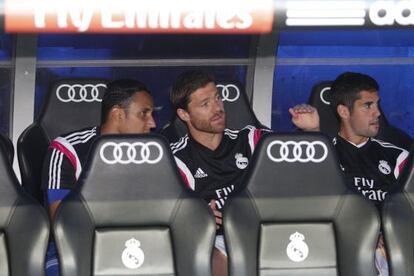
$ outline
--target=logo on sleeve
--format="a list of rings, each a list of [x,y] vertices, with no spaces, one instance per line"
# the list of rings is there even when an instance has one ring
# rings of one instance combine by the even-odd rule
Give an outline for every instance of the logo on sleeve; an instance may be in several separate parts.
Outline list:
[[[391,172],[391,168],[388,163],[388,162],[384,160],[380,160],[379,163],[378,168],[380,171],[382,173],[386,175],[390,174]]]
[[[239,169],[245,169],[248,165],[249,161],[247,157],[244,157],[241,153],[237,153],[236,155],[235,153],[236,165]]]
[[[208,177],[208,173],[207,175],[201,168],[198,168],[195,175],[194,174],[194,178],[201,178]]]
[[[130,269],[135,269],[139,268],[143,264],[145,256],[143,251],[140,247],[140,241],[139,241],[134,238],[128,239],[125,243],[126,248],[123,250],[122,255],[122,261],[125,266],[126,267]]]
[[[304,235],[298,232],[294,232],[290,237],[291,242],[288,245],[286,250],[288,258],[291,260],[295,262],[301,262],[305,260],[308,256],[309,250],[308,246],[304,241],[305,238]]]

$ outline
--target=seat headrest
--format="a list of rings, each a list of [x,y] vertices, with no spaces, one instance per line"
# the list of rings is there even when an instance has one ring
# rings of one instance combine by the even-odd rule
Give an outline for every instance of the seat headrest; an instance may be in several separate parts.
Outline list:
[[[189,196],[183,183],[166,140],[162,136],[145,134],[147,135],[104,135],[98,138],[91,150],[87,164],[82,173],[78,182],[79,191],[97,223],[120,223],[131,220],[135,221],[146,220],[152,221],[167,222],[170,215],[174,210],[174,206],[179,199]]]
[[[282,134],[271,133],[263,137],[256,148],[254,156],[251,162],[248,176],[246,177],[249,191],[256,197],[268,197],[285,198],[300,197],[310,195],[318,195],[322,196],[343,194],[347,189],[342,176],[334,147],[327,137],[323,135],[315,133],[304,133]]]
[[[101,104],[102,98],[106,89],[107,80],[97,79],[67,79],[60,80],[52,84],[46,96],[44,104],[40,115],[38,121],[46,131],[48,136],[52,139],[62,134],[74,130],[96,125],[100,123]]]
[[[330,105],[331,98],[330,97],[330,89],[333,81],[324,81],[315,85],[312,89],[310,97],[308,103],[317,108],[320,116],[320,130],[324,133],[328,135],[333,137],[338,133],[339,129],[339,123],[335,113]]]
[[[234,129],[241,129],[247,125],[251,125],[263,128],[262,124],[258,120],[255,115],[251,107],[246,94],[244,87],[240,82],[236,81],[218,81],[216,86],[223,100],[224,106],[226,112],[227,128]]]

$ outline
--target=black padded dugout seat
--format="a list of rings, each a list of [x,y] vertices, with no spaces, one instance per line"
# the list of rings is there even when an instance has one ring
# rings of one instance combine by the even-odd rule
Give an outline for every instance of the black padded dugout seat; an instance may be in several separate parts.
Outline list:
[[[1,133],[0,134],[0,145],[5,151],[7,157],[11,164],[13,163],[14,155],[14,147],[12,142],[9,137]]]
[[[388,262],[390,271],[390,275],[397,276],[410,276],[414,275],[414,189],[414,166],[413,151],[411,151],[409,161],[406,165],[406,169],[401,177],[402,190],[392,194],[387,195],[382,210],[382,214],[384,238],[388,254]]]
[[[224,220],[224,232],[229,258],[229,267],[230,275],[237,276],[274,275],[337,275],[362,276],[375,275],[374,254],[380,226],[379,217],[374,205],[359,195],[348,191],[344,182],[333,147],[327,137],[313,133],[298,133],[296,134],[270,134],[263,137],[257,146],[245,179],[246,189],[233,196],[226,204],[223,216]]]
[[[95,79],[66,79],[52,84],[45,98],[39,117],[29,126],[24,131],[20,136],[17,143],[17,152],[21,175],[22,185],[26,190],[42,203],[43,197],[40,187],[43,162],[49,143],[55,138],[60,135],[79,129],[100,124],[101,101],[106,87],[106,81]]]
[[[267,128],[261,124],[255,115],[248,100],[244,87],[237,81],[219,81],[216,86],[222,98],[224,104],[224,108],[226,112],[226,127],[232,129],[241,129],[247,125],[252,125],[261,128]],[[172,142],[176,141],[188,132],[187,128],[184,122],[182,121],[174,113],[173,119],[161,130],[161,134],[167,137]]]
[[[3,147],[0,147],[0,245],[0,275],[21,276],[40,276],[44,275],[45,258],[49,234],[49,224],[46,212],[40,204],[23,190],[15,175],[9,159],[8,154]]]
[[[332,137],[338,134],[339,128],[339,123],[333,110],[330,105],[330,95],[329,93],[332,81],[324,81],[315,85],[312,90],[309,100],[309,104],[310,104],[317,108],[320,115],[320,131]],[[375,137],[381,140],[386,141],[403,148],[409,150],[413,144],[413,140],[410,136],[394,126],[390,125],[381,109],[380,124],[380,129],[378,135]]]
[[[64,200],[57,213],[54,227],[57,246],[61,263],[61,276],[120,275],[211,275],[210,259],[215,237],[215,222],[212,213],[204,200],[192,196],[184,185],[166,141],[163,137],[156,135],[107,135],[99,137],[91,151],[90,158],[79,179],[77,189]]]

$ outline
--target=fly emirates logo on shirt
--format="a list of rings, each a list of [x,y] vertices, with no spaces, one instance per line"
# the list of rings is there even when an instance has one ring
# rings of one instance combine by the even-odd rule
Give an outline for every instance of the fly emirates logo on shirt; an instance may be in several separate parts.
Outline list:
[[[5,0],[5,32],[92,32],[96,33],[115,32],[166,33],[171,32],[192,33],[262,33],[271,31],[273,23],[273,0],[211,0],[207,1],[195,0],[151,0],[147,1],[129,0]]]
[[[217,199],[216,200],[216,204],[218,208],[218,209],[222,209],[224,206],[225,202],[230,194],[234,191],[234,185],[231,185],[223,188],[217,189],[215,191]]]
[[[374,201],[382,201],[384,200],[387,193],[388,192],[381,190],[383,189],[375,189],[375,182],[373,179],[369,179],[362,177],[354,177],[354,185],[357,189],[359,191],[367,198]]]

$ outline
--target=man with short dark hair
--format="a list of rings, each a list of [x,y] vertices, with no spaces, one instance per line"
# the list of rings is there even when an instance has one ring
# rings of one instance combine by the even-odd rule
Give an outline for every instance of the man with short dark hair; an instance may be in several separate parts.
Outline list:
[[[398,188],[397,180],[406,162],[408,155],[408,151],[387,142],[374,138],[378,133],[380,127],[379,120],[381,113],[379,107],[379,85],[373,78],[367,75],[353,72],[347,72],[338,76],[331,86],[331,104],[340,123],[339,133],[332,139],[337,151],[341,167],[344,172],[347,185],[353,190],[372,200],[379,210],[387,193]],[[319,130],[319,116],[316,109],[308,105],[299,105],[289,109],[293,123],[300,128],[307,129]],[[380,275],[388,275],[388,269],[381,235],[376,256],[376,262]]]
[[[170,96],[171,103],[180,119],[186,123],[189,132],[177,142],[170,145],[180,172],[187,186],[199,196],[205,199],[216,216],[217,232],[215,247],[213,254],[213,275],[227,275],[227,256],[221,228],[222,222],[222,216],[221,211],[226,201],[234,191],[240,188],[242,178],[257,143],[265,131],[252,126],[247,126],[240,130],[231,130],[226,128],[226,115],[221,97],[216,87],[215,79],[211,74],[201,71],[196,70],[185,72],[178,77],[173,85]]]
[[[74,187],[88,156],[89,149],[99,135],[108,134],[130,134],[149,133],[151,129],[157,127],[152,114],[154,109],[152,98],[149,91],[143,83],[133,80],[124,79],[111,82],[108,85],[102,100],[101,111],[101,125],[78,130],[61,136],[54,139],[50,145],[45,159],[42,176],[42,188],[44,189],[49,207],[51,220],[53,220],[56,210],[61,202]],[[46,267],[47,276],[58,275],[58,263],[53,241],[49,246]]]

